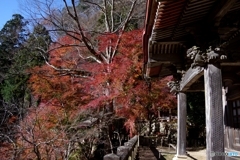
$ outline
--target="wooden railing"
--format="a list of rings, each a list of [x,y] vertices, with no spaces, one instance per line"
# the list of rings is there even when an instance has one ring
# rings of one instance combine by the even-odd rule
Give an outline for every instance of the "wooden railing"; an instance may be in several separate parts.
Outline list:
[[[117,149],[117,154],[108,154],[104,156],[103,160],[133,160],[135,159],[137,155],[137,151],[139,144],[139,137],[136,135],[127,142],[124,143],[124,146],[119,146]]]

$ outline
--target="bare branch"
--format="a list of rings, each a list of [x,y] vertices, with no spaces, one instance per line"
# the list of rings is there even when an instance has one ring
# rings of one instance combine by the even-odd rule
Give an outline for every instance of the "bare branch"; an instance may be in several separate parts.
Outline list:
[[[112,54],[111,57],[111,62],[112,60],[116,54],[121,40],[121,38],[124,32],[127,25],[128,24],[134,10],[137,0],[134,0],[132,3],[131,7],[128,13],[128,15],[125,21],[125,23],[124,23],[120,33],[116,44]]]
[[[112,3],[111,10],[111,23],[112,21],[111,25],[112,23],[111,27],[111,31],[115,30],[114,29],[114,14],[113,14],[115,9],[114,0],[111,0],[111,5]]]

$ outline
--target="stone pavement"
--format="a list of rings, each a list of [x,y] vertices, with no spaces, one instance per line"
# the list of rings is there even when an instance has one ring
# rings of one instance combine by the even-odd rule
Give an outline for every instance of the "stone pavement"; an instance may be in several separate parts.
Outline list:
[[[144,146],[139,146],[138,151],[137,160],[172,160],[172,159],[175,155],[175,151],[171,148],[166,147],[162,148],[159,148],[158,146],[158,150],[155,148]],[[201,150],[193,151],[187,151],[187,160],[206,160],[206,149],[199,149]],[[161,156],[159,156],[159,151],[161,152]]]
[[[203,150],[195,151],[187,151],[188,155],[188,159],[191,160],[206,160],[206,149],[201,149]]]
[[[155,149],[157,148],[152,148],[145,146],[139,146],[138,149],[137,160],[159,160],[159,152]]]

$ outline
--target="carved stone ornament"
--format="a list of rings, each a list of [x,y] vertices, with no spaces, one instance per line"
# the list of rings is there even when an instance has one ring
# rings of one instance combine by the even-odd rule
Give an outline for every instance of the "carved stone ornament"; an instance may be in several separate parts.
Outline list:
[[[187,57],[191,59],[193,59],[193,63],[191,65],[192,68],[199,67],[203,67],[207,65],[205,64],[211,63],[209,62],[213,63],[217,61],[217,62],[221,61],[228,58],[227,57],[227,56],[223,54],[223,53],[219,47],[217,47],[214,49],[212,49],[212,46],[208,46],[210,47],[205,51],[207,52],[202,52],[197,46],[193,46],[187,50]]]
[[[180,91],[180,85],[179,81],[169,81],[167,84],[167,85],[170,89],[170,92],[176,94]]]

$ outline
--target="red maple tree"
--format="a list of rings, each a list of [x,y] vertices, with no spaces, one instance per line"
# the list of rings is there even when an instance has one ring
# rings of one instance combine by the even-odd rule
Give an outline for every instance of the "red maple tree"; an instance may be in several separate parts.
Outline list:
[[[118,46],[118,51],[111,63],[98,63],[88,58],[90,55],[85,48],[77,48],[72,45],[75,41],[68,36],[64,36],[59,39],[59,44],[55,44],[46,61],[46,65],[34,68],[30,70],[31,76],[29,84],[35,97],[38,97],[41,105],[36,108],[31,108],[29,112],[21,124],[20,134],[18,139],[18,143],[22,148],[23,151],[21,156],[25,156],[25,158],[47,157],[50,153],[57,157],[63,156],[51,147],[56,146],[62,152],[69,139],[65,130],[63,129],[66,124],[74,123],[77,118],[82,114],[84,110],[93,110],[99,113],[98,118],[104,110],[104,113],[111,112],[116,117],[122,117],[126,119],[125,126],[131,135],[136,134],[136,124],[137,120],[142,119],[148,120],[153,117],[156,118],[159,108],[162,110],[176,107],[176,100],[174,95],[170,94],[166,84],[172,78],[170,77],[163,79],[155,79],[151,81],[151,88],[142,75],[142,62],[143,58],[142,47],[142,30],[134,30],[123,34]],[[99,37],[99,52],[107,49],[111,50],[111,45],[117,42],[118,34],[109,34]],[[28,126],[34,126],[31,135]],[[111,44],[108,43],[111,39]]]
[[[151,81],[152,89],[150,92],[149,87],[142,77],[142,30],[133,30],[135,31],[126,32],[122,35],[122,39],[119,45],[118,52],[111,64],[99,63],[84,59],[76,54],[80,51],[72,47],[68,47],[56,49],[51,52],[49,63],[59,68],[58,69],[49,67],[48,64],[39,68],[35,68],[31,80],[30,80],[32,88],[36,94],[40,95],[44,99],[54,98],[58,100],[60,104],[75,108],[77,107],[83,109],[92,108],[111,107],[106,109],[112,110],[114,107],[117,112],[126,118],[132,119],[128,123],[134,123],[138,116],[147,118],[147,112],[157,113],[156,109],[160,107],[163,108],[175,107],[175,97],[170,94],[166,84],[170,77],[162,80],[158,79]],[[117,39],[117,34],[110,34],[99,37],[99,51],[104,50],[107,48],[111,49],[111,45],[108,43],[110,39],[113,46]],[[83,71],[92,75],[87,78],[77,77],[75,74],[77,69]],[[64,37],[59,40],[61,44],[65,44],[72,43],[70,37]],[[135,111],[143,113],[143,115],[134,114]],[[115,106],[114,102],[117,102],[120,108]],[[81,53],[85,52],[84,48],[81,49]],[[62,69],[69,68],[68,72]],[[133,112],[130,116],[131,111],[125,112],[130,109]],[[127,124],[127,126],[135,126],[132,124]],[[128,127],[129,129],[134,130],[132,127]],[[76,71],[71,74],[71,70]]]

